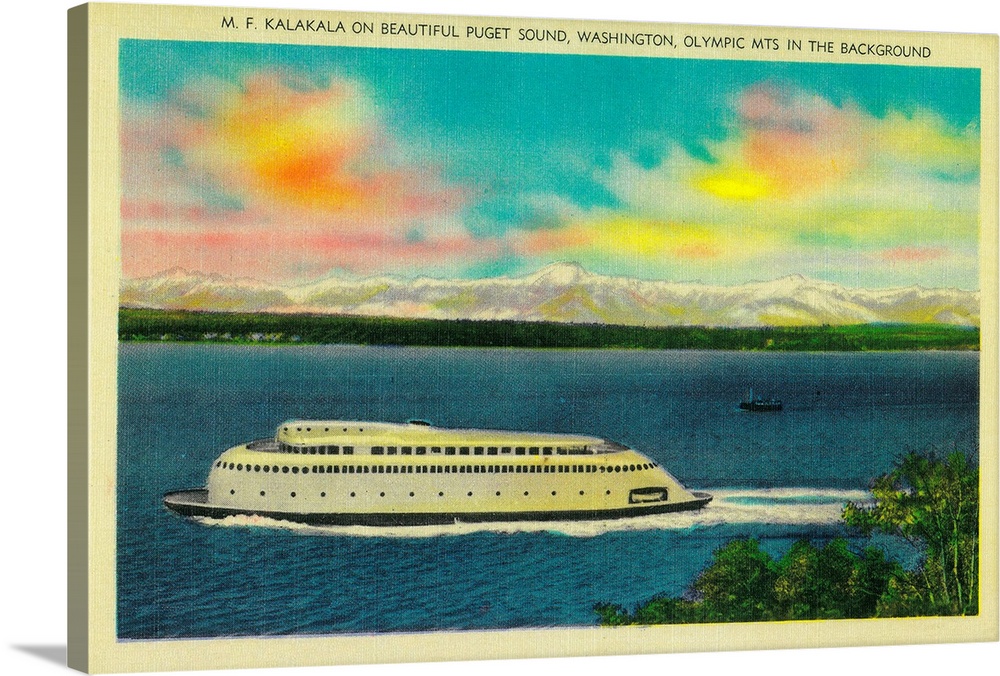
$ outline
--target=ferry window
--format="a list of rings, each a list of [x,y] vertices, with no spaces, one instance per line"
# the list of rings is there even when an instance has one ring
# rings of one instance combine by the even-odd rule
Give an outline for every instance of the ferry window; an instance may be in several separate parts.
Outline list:
[[[392,469],[392,473],[399,473],[399,466],[393,466]]]
[[[362,473],[366,473],[365,474],[369,473],[369,467],[367,466],[362,466],[361,469],[362,469]]]
[[[414,497],[414,492],[410,492],[409,495],[410,497]]]
[[[507,454],[511,453],[511,447],[502,447],[501,452]]]
[[[495,495],[500,497],[501,493],[500,491],[496,491]]]
[[[273,466],[272,468],[272,472],[274,473],[278,473],[279,469],[279,467],[277,466]]]
[[[469,455],[470,453],[470,447],[460,447],[459,450],[459,454],[462,455]]]
[[[355,492],[351,492],[350,494],[350,498],[351,496],[352,498],[356,496],[356,493]]]
[[[451,473],[451,469],[450,466],[445,465],[443,469],[444,469],[444,473]]]
[[[265,491],[260,491],[260,494],[262,497],[265,496]]]
[[[557,492],[553,490],[551,493],[552,496],[556,496],[557,494]]]
[[[553,449],[552,447],[543,447],[543,454],[546,455],[552,455]]]
[[[266,473],[270,472],[270,466],[265,465],[264,467],[263,465],[263,471]]]
[[[455,455],[456,453],[456,447],[445,447],[445,455]]]
[[[386,450],[386,454],[389,455],[395,455],[397,452],[397,447],[393,446],[388,446]]]
[[[384,473],[385,471],[385,467],[383,466],[378,466],[376,470],[374,470],[378,473]]]
[[[283,466],[282,469],[282,473],[288,473],[289,471],[289,467],[287,466]]]
[[[497,455],[498,451],[496,447],[490,447],[488,450],[488,455]],[[483,447],[476,447],[476,453],[480,455],[483,448]]]
[[[309,467],[303,467],[302,469],[302,473],[304,474],[309,473],[310,469]]]
[[[431,448],[431,452],[437,454],[441,453],[441,447],[438,447],[434,446],[432,447]]]
[[[611,492],[610,490],[606,490],[605,494],[610,496]]]
[[[561,447],[557,447],[556,452],[560,455],[565,455],[567,454],[567,450],[565,448]]]
[[[385,493],[384,492],[380,492],[380,497],[385,497]]]
[[[532,455],[539,455],[539,447],[530,447],[529,450],[529,454]]]
[[[525,453],[525,447],[516,447],[515,449],[515,453],[519,455],[524,455]]]
[[[473,493],[471,491],[467,493],[468,498],[469,497],[472,497]]]
[[[421,446],[417,446],[415,450],[415,454],[418,455],[422,455],[426,454],[426,447]]]
[[[584,495],[584,491],[582,490],[580,491],[579,492],[579,493],[581,496]]]
[[[230,495],[234,495],[235,494],[235,490],[233,489],[232,488],[230,492],[232,494]]]
[[[256,472],[260,472],[261,470],[261,466],[259,465],[255,465],[254,467],[254,471]]]
[[[524,491],[523,495],[528,497],[529,493],[528,491]]]
[[[296,466],[297,467],[292,467],[291,470],[293,474],[297,474],[299,472],[299,468]]]
[[[325,473],[325,467],[323,466],[313,466],[313,472],[316,473],[316,472],[321,473]]]
[[[484,448],[482,447],[475,447],[474,450],[474,454],[477,455],[483,455],[484,453]]]
[[[439,497],[443,497],[444,493],[443,492],[439,492],[438,495]]]
[[[345,469],[345,473],[355,473],[355,467],[353,466],[346,466]]]
[[[309,447],[309,453],[312,454],[317,454],[318,450],[318,448],[316,447]]]
[[[321,497],[326,497],[326,493],[325,492],[321,492]]]
[[[403,455],[412,455],[412,447],[406,446],[404,446],[400,448],[400,453]]]
[[[489,447],[488,450],[488,454],[491,455],[497,455],[498,449],[497,447]],[[503,452],[506,453],[510,453],[510,449],[509,448],[505,448]]]
[[[339,466],[327,466],[327,473],[339,473]]]
[[[243,469],[243,465],[242,464],[238,464],[237,466],[237,470],[241,471]]]
[[[296,497],[296,493],[295,492],[291,492],[290,495],[292,498]]]

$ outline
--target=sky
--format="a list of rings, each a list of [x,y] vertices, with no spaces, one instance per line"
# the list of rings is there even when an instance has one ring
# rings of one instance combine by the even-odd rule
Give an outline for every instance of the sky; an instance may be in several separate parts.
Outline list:
[[[122,268],[126,278],[146,277],[174,269],[285,284],[302,283],[333,275],[474,278],[529,274],[552,262],[574,261],[595,274],[729,285],[796,274],[855,287],[878,288],[917,285],[978,290],[980,131],[978,70],[874,65],[848,65],[126,40],[120,43]]]

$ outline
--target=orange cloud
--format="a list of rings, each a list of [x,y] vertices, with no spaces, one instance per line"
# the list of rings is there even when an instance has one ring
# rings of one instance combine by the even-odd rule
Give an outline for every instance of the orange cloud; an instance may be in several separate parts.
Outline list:
[[[187,151],[196,163],[207,168],[212,175],[224,178],[224,185],[258,207],[279,212],[316,212],[339,215],[407,218],[441,212],[454,207],[461,199],[460,191],[444,187],[429,170],[388,159],[398,153],[391,138],[381,129],[374,104],[358,86],[348,81],[338,81],[323,89],[304,89],[293,87],[275,75],[261,75],[248,79],[239,94],[225,98],[207,121],[201,144]]]

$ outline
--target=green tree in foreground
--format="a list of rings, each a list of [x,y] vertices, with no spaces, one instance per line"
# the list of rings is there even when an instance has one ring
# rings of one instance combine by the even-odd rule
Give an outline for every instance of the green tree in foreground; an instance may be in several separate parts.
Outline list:
[[[955,453],[942,460],[917,454],[906,455],[892,471],[874,480],[871,503],[847,503],[843,513],[844,522],[870,535],[875,530],[904,538],[924,554],[916,570],[907,571],[874,546],[855,553],[844,538],[836,538],[819,547],[806,539],[795,543],[777,562],[752,539],[734,540],[715,551],[710,565],[699,575],[684,598],[658,596],[639,606],[631,615],[621,606],[605,603],[594,606],[602,625],[732,622],[975,614],[978,610],[978,471],[962,453]]]
[[[904,538],[921,552],[922,558],[917,569],[895,577],[889,591],[879,603],[879,615],[891,616],[936,615],[970,615],[978,613],[979,499],[979,472],[961,452],[954,452],[942,460],[913,453],[906,456],[894,470],[876,479],[872,488],[874,504],[849,503],[842,514],[846,524],[860,528],[866,534],[877,531]]]

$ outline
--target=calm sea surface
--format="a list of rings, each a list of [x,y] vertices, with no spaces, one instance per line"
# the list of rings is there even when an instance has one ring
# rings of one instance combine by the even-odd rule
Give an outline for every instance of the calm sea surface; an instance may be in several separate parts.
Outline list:
[[[396,348],[343,346],[283,347],[122,344],[119,354],[118,521],[118,634],[125,639],[254,635],[321,634],[584,625],[595,624],[594,603],[605,600],[630,607],[658,593],[681,594],[710,559],[713,550],[733,537],[756,536],[776,555],[801,537],[828,538],[839,533],[838,516],[843,501],[863,499],[868,482],[908,450],[978,449],[978,353],[777,353]],[[410,529],[312,528],[236,519],[195,523],[167,512],[160,501],[166,491],[204,485],[210,463],[222,450],[239,442],[273,435],[278,423],[291,418],[404,420],[417,416],[440,425],[583,433],[625,442],[659,462],[690,488],[710,490],[717,498],[702,512],[598,523],[461,525]],[[758,395],[783,398],[786,410],[775,414],[741,412],[736,405],[751,386]]]

